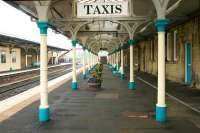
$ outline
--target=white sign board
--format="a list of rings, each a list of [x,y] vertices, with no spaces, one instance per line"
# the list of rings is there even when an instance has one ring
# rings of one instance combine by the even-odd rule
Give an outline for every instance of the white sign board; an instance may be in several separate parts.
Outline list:
[[[103,17],[125,17],[129,15],[128,12],[128,1],[124,1],[120,2],[107,2],[101,3],[97,2],[91,3],[77,3],[77,17],[80,18],[86,18]]]

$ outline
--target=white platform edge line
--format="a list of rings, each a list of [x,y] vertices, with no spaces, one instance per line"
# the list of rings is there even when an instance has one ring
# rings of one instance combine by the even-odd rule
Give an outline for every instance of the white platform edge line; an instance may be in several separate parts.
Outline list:
[[[0,77],[5,76],[17,74],[28,72],[33,71],[39,70],[41,68],[34,68],[30,69],[24,70],[12,72],[1,73],[0,76]],[[68,65],[72,63],[65,63],[67,64],[62,64],[50,66],[47,68],[51,68],[61,66]]]
[[[40,88],[39,84],[38,86],[32,88],[28,90],[14,96],[4,100],[0,102],[0,114],[5,112],[17,105],[34,96],[40,95],[39,94],[39,86]],[[72,78],[72,72],[69,73],[62,76],[52,80],[48,82],[48,90],[49,92],[57,88],[63,84],[64,83],[68,81]],[[83,68],[82,67],[77,70],[77,75],[81,73]]]
[[[166,92],[166,95],[172,99],[187,107],[196,112],[200,114],[200,110],[193,107],[187,103],[183,101],[178,98],[177,98],[174,96]],[[157,87],[150,83],[139,77],[137,77],[137,79],[145,83],[155,89],[157,89]]]

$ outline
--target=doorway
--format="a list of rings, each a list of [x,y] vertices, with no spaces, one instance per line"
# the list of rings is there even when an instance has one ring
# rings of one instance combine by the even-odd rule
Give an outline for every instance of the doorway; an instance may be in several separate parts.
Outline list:
[[[191,69],[192,65],[192,47],[190,43],[188,42],[186,42],[185,45],[185,83],[187,84],[191,84],[192,78],[192,67]]]

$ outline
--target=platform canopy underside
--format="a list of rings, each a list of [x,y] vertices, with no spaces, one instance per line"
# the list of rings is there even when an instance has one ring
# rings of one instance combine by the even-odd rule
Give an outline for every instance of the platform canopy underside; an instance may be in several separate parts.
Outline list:
[[[102,49],[107,51],[111,53],[121,47],[125,47],[126,43],[129,38],[133,38],[139,40],[141,40],[153,35],[156,33],[154,26],[154,22],[156,19],[156,11],[154,6],[152,0],[51,0],[50,7],[48,13],[48,19],[50,24],[55,31],[64,35],[72,39],[77,39],[81,45],[82,45],[96,54]],[[121,1],[128,1],[129,12],[129,16],[123,17],[83,18],[77,18],[77,3],[105,2],[106,1],[118,2]],[[170,0],[168,7],[169,8],[175,5],[179,1],[180,1],[177,7],[167,13],[167,18],[170,19],[170,25],[175,25],[183,22],[194,16],[190,15],[199,13],[200,4],[200,0]],[[34,1],[5,1],[8,3],[21,10],[31,16],[33,20],[37,20],[38,17],[36,9],[36,5]],[[43,5],[46,1],[37,0],[39,5]]]

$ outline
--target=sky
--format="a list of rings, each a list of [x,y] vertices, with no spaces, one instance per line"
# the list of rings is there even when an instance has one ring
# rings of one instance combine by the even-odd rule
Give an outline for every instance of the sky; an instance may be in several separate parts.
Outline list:
[[[10,36],[14,36],[20,38],[37,42],[40,42],[40,37],[39,30],[35,22],[31,22],[30,16],[27,15],[21,11],[13,7],[1,0],[0,1],[0,19],[1,17],[0,26],[0,34],[5,34]],[[66,37],[60,34],[55,34],[49,27],[48,32],[48,42],[47,40],[48,45],[66,49],[71,49],[71,45],[70,40]]]
[[[39,29],[37,26],[36,22],[32,22],[30,16],[29,16],[21,11],[11,6],[5,2],[1,0],[0,1],[0,19],[1,17],[0,26],[0,34],[4,34],[9,36],[13,36],[15,37],[33,41],[40,43],[40,38]],[[48,30],[48,35],[47,42],[49,46],[53,46],[65,49],[71,49],[72,47],[70,39],[66,37],[61,34],[55,34],[49,27]],[[77,52],[81,54],[82,53],[81,46],[79,45],[77,46],[78,50]],[[104,55],[104,56],[108,54],[107,52],[101,52],[100,55]],[[68,54],[71,55],[71,52]]]

